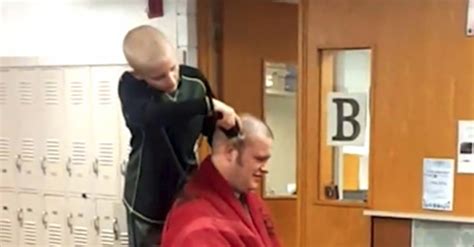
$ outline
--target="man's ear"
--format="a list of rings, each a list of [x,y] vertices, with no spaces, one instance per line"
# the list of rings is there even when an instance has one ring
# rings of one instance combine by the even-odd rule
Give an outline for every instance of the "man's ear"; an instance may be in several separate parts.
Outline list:
[[[238,153],[237,149],[232,145],[227,143],[225,151],[226,155],[226,158],[229,163],[231,163],[235,161],[237,159]]]

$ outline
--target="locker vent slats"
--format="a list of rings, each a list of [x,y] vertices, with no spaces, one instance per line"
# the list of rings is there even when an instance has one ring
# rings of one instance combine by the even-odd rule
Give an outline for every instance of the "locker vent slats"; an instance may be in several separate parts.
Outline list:
[[[112,103],[112,99],[110,87],[110,82],[108,81],[99,81],[99,90],[98,88],[99,104],[102,105],[109,105]]]
[[[72,165],[86,165],[86,144],[85,142],[77,141],[72,143]]]
[[[24,138],[23,140],[22,138],[22,143],[21,154],[22,160],[27,161],[33,161],[34,159],[34,149],[35,143],[34,145],[34,140],[30,138]]]
[[[113,147],[113,143],[99,143],[99,159],[100,165],[105,166],[113,166],[113,153],[114,149]]]
[[[73,105],[79,105],[83,104],[84,96],[84,88],[83,83],[85,82],[75,81],[74,81],[69,84],[70,86],[70,103]]]
[[[59,105],[59,91],[58,82],[56,81],[46,81],[45,84],[44,90],[45,95],[44,96],[46,105]]]
[[[20,103],[23,105],[29,105],[33,103],[33,99],[32,84],[30,81],[21,81],[19,86],[20,98]]]
[[[11,219],[0,219],[0,243],[10,243],[13,241],[12,238],[12,224],[10,220]]]
[[[121,232],[120,235],[120,245],[123,246],[129,246],[129,242],[128,233],[126,232]]]
[[[113,246],[114,244],[114,234],[112,230],[108,229],[102,229],[100,235],[101,245],[104,246]]]
[[[9,138],[4,137],[0,137],[0,161],[8,161],[10,154],[10,142]]]
[[[51,163],[58,164],[60,161],[60,147],[59,140],[57,139],[49,139],[46,141],[47,159],[49,163]]]
[[[6,87],[6,83],[1,77],[0,79],[0,105],[5,105],[7,101],[8,96]],[[1,74],[0,77],[2,76]]]
[[[49,246],[60,247],[62,244],[62,226],[58,224],[49,224],[47,230],[48,228],[48,234]]]
[[[87,228],[83,227],[75,227],[73,228],[74,242],[74,246],[77,247],[84,247],[88,246],[88,232]]]
[[[23,228],[24,238],[24,242],[26,245],[37,246],[37,226],[36,222],[32,221],[25,221],[24,224]]]

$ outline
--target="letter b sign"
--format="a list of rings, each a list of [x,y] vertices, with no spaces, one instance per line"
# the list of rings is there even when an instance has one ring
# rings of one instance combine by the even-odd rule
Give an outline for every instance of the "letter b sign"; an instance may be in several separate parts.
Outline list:
[[[363,93],[339,93],[335,92],[328,95],[328,116],[327,137],[328,145],[333,146],[362,146],[365,142],[365,136],[367,116],[367,96]]]

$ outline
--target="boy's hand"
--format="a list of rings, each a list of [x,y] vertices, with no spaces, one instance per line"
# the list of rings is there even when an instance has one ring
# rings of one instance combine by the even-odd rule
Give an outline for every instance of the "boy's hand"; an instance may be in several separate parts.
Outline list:
[[[229,129],[235,126],[237,122],[241,121],[233,108],[218,100],[214,99],[213,98],[214,110],[215,111],[222,114],[222,118],[221,118],[217,121],[217,125],[222,128],[227,129]]]

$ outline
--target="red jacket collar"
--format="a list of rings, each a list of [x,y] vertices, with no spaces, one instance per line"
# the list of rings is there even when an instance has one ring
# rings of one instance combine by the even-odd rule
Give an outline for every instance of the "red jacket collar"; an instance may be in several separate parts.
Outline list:
[[[207,199],[217,207],[222,206],[218,201],[219,199],[224,200],[226,204],[230,206],[239,218],[250,228],[255,228],[250,218],[241,203],[235,195],[235,191],[216,168],[209,155],[201,164],[197,172],[190,182],[189,186],[190,192],[199,196]],[[249,192],[242,195],[247,201],[249,204]],[[218,198],[212,195],[212,193],[218,194]]]

